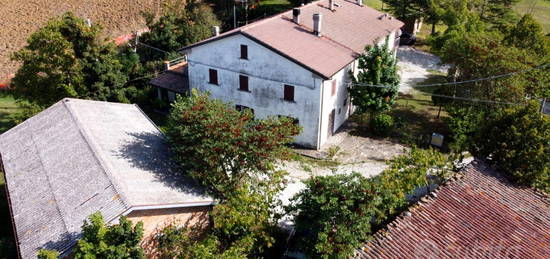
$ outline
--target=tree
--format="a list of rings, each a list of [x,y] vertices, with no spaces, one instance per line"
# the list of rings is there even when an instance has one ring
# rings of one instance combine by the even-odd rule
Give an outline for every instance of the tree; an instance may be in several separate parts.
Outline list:
[[[59,254],[57,251],[44,249],[40,249],[37,255],[37,258],[40,259],[58,259],[59,255]]]
[[[127,220],[124,216],[120,217],[119,224],[107,226],[104,221],[102,215],[98,212],[89,216],[88,220],[84,221],[82,228],[82,237],[77,243],[74,253],[74,259],[102,258],[111,259],[126,259],[145,258],[143,250],[140,245],[143,234],[143,223],[140,222],[133,226],[131,221]]]
[[[352,74],[352,82],[355,84],[362,84],[388,86],[389,87],[375,87],[356,85],[349,88],[352,103],[357,107],[357,111],[361,113],[366,112],[372,113],[389,110],[394,103],[398,94],[399,76],[397,73],[396,60],[393,55],[393,52],[389,50],[388,39],[382,46],[368,46],[364,49],[366,53],[358,57],[359,63],[358,67],[359,71],[356,79]]]
[[[416,19],[426,16],[423,8],[424,1],[412,0],[383,0],[383,2],[387,4],[387,9],[391,12],[397,17],[401,19],[406,21],[410,21],[414,22]]]
[[[168,58],[176,53],[180,48],[197,42],[203,40],[212,36],[212,26],[220,26],[220,22],[216,17],[211,8],[206,4],[196,1],[174,1],[173,3],[169,3],[165,6],[163,14],[156,20],[154,13],[146,13],[144,14],[149,32],[145,33],[140,37],[140,41],[169,53],[163,53],[156,51],[148,51],[145,55],[146,61]]]
[[[540,105],[535,100],[524,107],[507,109],[500,115],[486,123],[475,136],[474,147],[472,150],[481,157],[490,157],[490,162],[511,176],[517,182],[524,185],[535,187],[550,193],[550,118],[540,113]]]
[[[508,26],[515,22],[517,18],[512,8],[519,0],[479,0],[474,2],[476,4],[480,19],[484,22],[490,24],[499,29],[504,29]]]
[[[208,94],[200,93],[194,90],[190,97],[178,98],[173,104],[168,124],[167,135],[176,159],[185,171],[201,183],[216,197],[223,200],[230,194],[244,186],[260,187],[262,182],[268,182],[276,176],[273,164],[277,158],[287,153],[286,145],[292,142],[294,136],[300,132],[300,128],[291,119],[283,118],[254,119],[251,111],[240,112],[218,99],[210,99]]]
[[[110,101],[123,101],[127,102],[125,84],[129,79],[119,59],[118,53],[113,43],[106,43],[100,39],[101,27],[97,25],[88,26],[84,20],[77,17],[71,13],[66,13],[60,17],[51,20],[43,27],[29,37],[27,46],[13,54],[13,59],[23,63],[12,81],[17,96],[40,106],[48,106],[65,97],[71,97]]]
[[[432,149],[426,150],[414,148],[408,154],[397,157],[384,172],[373,178],[366,178],[357,173],[346,175],[335,175],[309,178],[305,183],[307,187],[292,199],[292,204],[286,209],[295,217],[296,231],[299,244],[309,257],[334,258],[345,258],[351,256],[356,248],[372,235],[374,231],[390,218],[398,214],[408,203],[406,195],[412,193],[415,189],[434,183],[438,183],[443,179],[447,178],[454,169],[452,162],[454,158],[442,154]]]

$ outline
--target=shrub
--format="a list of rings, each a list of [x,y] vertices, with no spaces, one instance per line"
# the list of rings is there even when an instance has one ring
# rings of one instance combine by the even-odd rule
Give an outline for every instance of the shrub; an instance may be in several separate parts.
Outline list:
[[[354,250],[363,242],[384,222],[401,211],[407,204],[406,194],[412,193],[415,189],[432,183],[432,179],[436,180],[447,177],[453,167],[451,163],[452,159],[432,149],[426,150],[414,148],[408,154],[397,157],[381,175],[373,178],[366,178],[357,173],[349,175],[336,175],[310,178],[305,182],[306,188],[294,197],[291,205],[287,207],[287,211],[295,216],[296,231],[299,245],[310,258],[343,258],[351,256]],[[434,174],[440,177],[428,177],[428,173]]]
[[[40,249],[37,255],[37,258],[40,259],[56,259],[59,257],[59,253],[57,251],[44,249]]]
[[[122,259],[126,258],[130,259],[145,258],[143,249],[140,244],[143,234],[143,222],[138,222],[134,228],[132,222],[126,219],[124,216],[120,217],[119,224],[109,226],[105,224],[103,217],[98,211],[89,217],[82,227],[82,238],[78,241],[75,249],[74,258],[77,259],[100,258],[113,258]]]
[[[379,136],[386,136],[390,134],[394,126],[394,121],[393,119],[390,115],[382,113],[374,116],[371,120],[371,127],[374,133]]]

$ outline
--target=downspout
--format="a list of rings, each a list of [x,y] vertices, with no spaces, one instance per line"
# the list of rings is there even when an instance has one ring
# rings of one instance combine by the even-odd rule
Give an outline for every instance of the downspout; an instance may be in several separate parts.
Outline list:
[[[14,215],[13,212],[11,200],[8,189],[8,185],[7,180],[6,173],[4,169],[1,153],[0,156],[0,169],[4,174],[5,189],[6,199],[7,199],[10,216],[10,221],[11,221],[13,237],[15,242],[16,251],[18,258],[22,258],[19,246],[19,240],[17,235],[15,223],[13,215]]]
[[[324,98],[324,80],[322,80],[321,83],[321,99],[320,116],[318,130],[318,137],[317,150],[320,150],[321,148],[322,129],[323,121],[323,116]]]

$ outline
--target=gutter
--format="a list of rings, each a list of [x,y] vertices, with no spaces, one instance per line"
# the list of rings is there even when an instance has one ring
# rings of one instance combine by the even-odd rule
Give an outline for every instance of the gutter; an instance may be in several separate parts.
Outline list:
[[[218,203],[215,201],[205,201],[201,202],[181,203],[170,204],[152,205],[143,205],[131,207],[130,209],[120,215],[125,216],[129,214],[134,211],[143,210],[151,210],[162,209],[183,208],[197,207],[206,206],[212,206]]]

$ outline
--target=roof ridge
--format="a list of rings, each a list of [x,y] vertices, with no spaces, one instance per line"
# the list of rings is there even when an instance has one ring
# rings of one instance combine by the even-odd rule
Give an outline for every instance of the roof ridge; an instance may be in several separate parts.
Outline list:
[[[99,163],[101,167],[117,194],[121,196],[121,200],[124,206],[127,210],[131,207],[125,193],[121,191],[122,189],[113,179],[111,171],[112,170],[107,162],[101,157],[100,152],[98,152],[98,148],[92,138],[82,125],[74,112],[70,106],[66,102],[73,100],[80,100],[78,99],[65,98],[61,100],[61,101],[68,111],[71,117],[77,126],[79,132],[92,152],[93,155]],[[107,219],[107,221],[111,221],[113,219]]]

